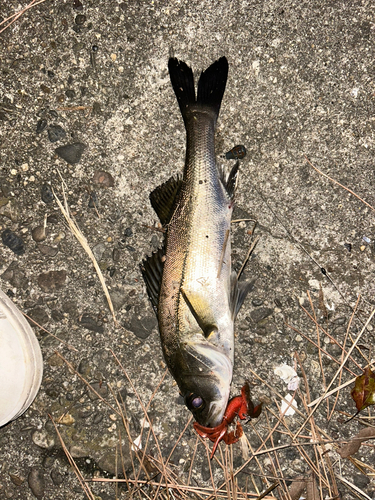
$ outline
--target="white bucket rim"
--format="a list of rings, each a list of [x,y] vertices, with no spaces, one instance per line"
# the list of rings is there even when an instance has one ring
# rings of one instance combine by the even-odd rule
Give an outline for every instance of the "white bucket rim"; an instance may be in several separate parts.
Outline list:
[[[36,397],[41,384],[43,372],[43,360],[39,343],[32,328],[17,307],[0,288],[0,373],[2,377],[2,388],[0,388],[0,427],[17,418],[26,411]]]

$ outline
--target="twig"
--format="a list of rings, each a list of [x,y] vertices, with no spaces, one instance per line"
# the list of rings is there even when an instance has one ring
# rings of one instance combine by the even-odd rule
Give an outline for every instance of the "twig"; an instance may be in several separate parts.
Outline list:
[[[73,458],[67,448],[53,418],[50,414],[48,415],[52,422],[54,426],[64,452],[79,481],[82,488],[84,492],[89,500],[96,500],[85,480],[82,475]]]
[[[347,327],[346,334],[344,339],[342,352],[341,357],[341,362],[342,362],[344,355],[347,340],[351,326],[353,319],[355,315],[355,311],[356,311],[360,300],[360,296],[359,295],[352,314]],[[337,392],[330,415],[328,417],[328,422],[331,419],[335,409],[339,396],[339,391],[337,391]],[[342,371],[340,374],[338,383],[341,385],[342,377]]]
[[[373,500],[368,495],[359,488],[340,475],[337,474],[336,476],[341,482],[345,484],[351,488],[359,494],[363,496],[364,498],[368,500]]]
[[[298,436],[319,406],[319,405],[328,392],[328,391],[333,384],[352,352],[361,338],[368,325],[371,321],[375,313],[375,308],[370,315],[364,326],[361,331],[358,335],[355,341],[352,345],[336,373],[327,387],[324,393],[318,400],[315,406],[308,417],[300,428],[295,435],[295,439]]]
[[[41,0],[35,1],[37,0],[32,0],[26,7],[8,17],[1,22],[0,21],[0,26],[8,22],[8,24],[1,29],[0,32],[1,33],[7,29],[10,26],[26,12],[26,11],[35,6],[45,2],[47,0]]]
[[[116,318],[112,301],[101,270],[95,257],[85,237],[76,223],[70,215],[65,194],[64,187],[63,190],[63,195],[65,208],[59,199],[53,191],[56,201],[72,233],[85,251],[89,257],[93,264],[100,281],[107,300],[108,304],[110,310],[116,327],[119,326]]]
[[[354,377],[336,388],[328,392],[322,396],[316,399],[306,406],[311,407],[318,403],[320,400],[324,400],[329,397],[333,394],[350,385],[354,383],[357,377]],[[375,369],[375,365],[371,365],[371,369]]]
[[[92,109],[92,106],[74,106],[70,107],[61,107],[55,109],[58,111],[76,111],[81,110]]]
[[[306,160],[312,168],[316,170],[317,172],[323,176],[341,187],[346,190],[358,199],[372,210],[375,211],[375,208],[373,207],[350,189],[341,184],[337,181],[321,171],[310,162],[306,155],[304,155]]]
[[[258,496],[256,500],[260,500],[264,499],[264,497],[270,493],[278,487],[280,486],[280,483],[278,481],[274,483],[268,488],[259,496]]]
[[[255,239],[250,247],[245,259],[237,275],[237,279],[239,279],[241,274],[249,259],[251,254],[260,238],[259,234]]]
[[[66,346],[68,349],[73,351],[78,352],[78,350],[58,337],[47,330],[39,324],[29,316],[25,313],[21,311],[24,316],[30,321],[43,331],[57,340]]]

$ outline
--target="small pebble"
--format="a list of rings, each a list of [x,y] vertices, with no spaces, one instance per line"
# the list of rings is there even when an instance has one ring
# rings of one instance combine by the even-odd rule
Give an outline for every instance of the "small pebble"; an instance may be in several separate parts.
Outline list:
[[[238,146],[233,147],[230,151],[225,154],[225,156],[227,160],[234,159],[241,159],[245,157],[246,155],[246,150],[245,146],[241,145],[236,145]]]
[[[158,237],[154,234],[153,236],[152,234],[151,241],[151,245],[154,250],[155,248],[155,250],[159,248],[159,246],[160,246]]]
[[[115,475],[122,474],[124,469],[127,470],[132,467],[132,462],[130,458],[128,445],[124,445],[120,453],[117,449],[113,449],[106,453],[99,459],[97,463],[99,468],[111,474]],[[117,460],[117,456],[121,456],[121,460]]]
[[[262,305],[263,305],[263,300],[255,298],[252,300],[252,304],[254,307],[258,307]]]
[[[47,125],[47,121],[45,119],[41,119],[37,122],[36,133],[39,134],[40,134],[46,129]]]
[[[40,306],[36,306],[31,309],[28,313],[31,319],[40,325],[43,325],[49,322],[49,317],[47,313],[44,308]],[[35,323],[31,322],[32,326],[33,325]]]
[[[83,152],[86,147],[83,143],[74,143],[59,147],[55,149],[56,154],[63,159],[68,163],[72,165],[79,163]]]
[[[62,484],[64,480],[64,476],[59,472],[55,469],[52,469],[51,473],[50,474],[52,480],[54,484],[54,485],[58,486]]]
[[[73,9],[74,9],[78,11],[82,11],[83,9],[83,5],[81,1],[79,0],[73,0]]]
[[[44,203],[49,204],[53,202],[54,200],[54,195],[51,188],[49,184],[45,183],[44,183],[41,188],[41,198]]]
[[[9,473],[9,476],[13,484],[14,484],[17,486],[21,486],[25,480],[25,478],[17,474],[15,474]]]
[[[13,251],[16,255],[20,255],[24,254],[25,250],[25,248],[24,243],[22,238],[9,229],[5,229],[2,233],[2,240],[3,244]]]
[[[95,115],[101,115],[102,111],[101,113],[101,107],[99,103],[98,102],[94,102],[93,105],[92,110],[92,114]]]
[[[80,444],[76,445],[71,446],[71,447],[69,451],[73,458],[79,458],[88,457],[90,454],[89,450],[82,445],[78,445]]]
[[[54,464],[56,460],[56,457],[52,455],[45,455],[43,459],[42,464],[43,468],[51,468]]]
[[[92,251],[96,260],[99,261],[101,260],[106,249],[106,247],[105,243],[101,243],[103,242],[96,244],[92,249]]]
[[[53,437],[44,429],[40,431],[35,431],[32,436],[32,440],[34,444],[43,449],[51,449],[55,446],[55,441]]]
[[[38,226],[32,229],[32,237],[35,242],[40,242],[45,240],[47,235],[46,234],[46,229],[44,225],[40,225],[42,226]]]
[[[114,262],[119,262],[120,258],[120,251],[116,248],[114,248],[112,254],[112,258]]]
[[[112,302],[113,306],[115,310],[116,311],[120,310],[124,305],[127,299],[123,290],[112,290],[110,291],[110,295]]]
[[[90,400],[94,401],[98,399],[98,394],[103,398],[107,397],[108,393],[108,387],[106,383],[104,382],[100,383],[98,382],[94,382],[89,385],[96,391],[96,393],[89,389],[88,395],[89,395]]]
[[[70,414],[69,413],[65,413],[60,419],[59,417],[58,423],[63,424],[61,425],[72,426],[75,421],[74,417]]]
[[[344,246],[348,251],[350,253],[352,249],[352,244],[348,243],[344,243]]]
[[[133,316],[133,317],[129,323],[125,325],[125,328],[129,330],[135,334],[139,338],[144,340],[150,335],[152,331],[157,325],[157,319],[153,316],[145,316],[140,319],[139,320],[137,316]]]
[[[257,323],[261,321],[269,316],[273,313],[273,310],[270,308],[262,307],[251,312],[250,315],[251,318],[253,322]]]
[[[97,193],[94,191],[90,193],[90,196],[88,206],[90,208],[98,208],[99,204],[99,201]]]
[[[344,325],[347,321],[346,317],[339,317],[335,319],[332,322],[337,325]]]
[[[38,249],[41,253],[41,254],[46,256],[49,257],[53,257],[58,253],[59,249],[56,247],[52,247],[47,245],[41,244],[39,246],[38,244]]]
[[[79,26],[83,26],[86,21],[86,16],[83,14],[78,14],[75,18],[75,24]]]
[[[74,99],[75,97],[75,91],[71,89],[69,89],[65,91],[65,95],[70,99]]]
[[[50,224],[55,224],[59,222],[59,218],[58,214],[55,213],[50,215],[47,218],[47,223]]]
[[[95,171],[92,181],[95,184],[100,185],[106,187],[113,187],[114,185],[114,180],[111,174],[107,172],[103,171]]]
[[[55,270],[45,273],[41,273],[38,277],[38,283],[43,292],[51,292],[62,289],[65,285],[67,274],[68,273],[64,270],[53,271]]]
[[[45,484],[44,475],[42,470],[34,467],[31,470],[28,477],[28,483],[30,488],[32,492],[35,496],[36,498],[41,499],[43,498],[45,489]]]
[[[43,93],[48,94],[51,92],[51,89],[47,86],[45,84],[41,84],[40,86],[40,90],[41,89]]]
[[[129,227],[124,230],[124,235],[125,237],[129,237],[133,236],[133,232],[131,228]]]
[[[103,421],[103,415],[100,413],[96,413],[93,417],[92,423],[96,425]]]
[[[78,322],[78,324],[91,331],[93,331],[99,333],[104,333],[104,328],[102,325],[98,325],[94,318],[87,314],[83,314]]]
[[[65,130],[59,125],[51,125],[48,129],[48,137],[50,141],[50,142],[54,143],[64,138],[65,138],[66,134]]]

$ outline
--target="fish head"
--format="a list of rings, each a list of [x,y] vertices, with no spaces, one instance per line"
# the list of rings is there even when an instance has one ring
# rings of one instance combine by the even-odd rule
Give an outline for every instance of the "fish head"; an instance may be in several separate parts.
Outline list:
[[[186,405],[200,425],[207,427],[215,427],[221,424],[228,402],[233,370],[233,365],[230,359],[216,347],[208,342],[201,343],[187,344],[183,350],[184,361],[180,366],[182,365],[182,369],[175,376]]]

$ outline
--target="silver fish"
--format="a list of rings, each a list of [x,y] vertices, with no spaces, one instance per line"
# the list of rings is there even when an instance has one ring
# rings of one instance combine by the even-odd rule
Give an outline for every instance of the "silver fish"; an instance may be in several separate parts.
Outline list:
[[[186,160],[182,179],[173,177],[150,193],[150,201],[166,230],[165,246],[143,262],[141,268],[149,296],[157,315],[164,357],[185,401],[198,423],[207,427],[215,427],[221,423],[228,401],[233,370],[234,354],[234,320],[252,283],[238,283],[236,275],[231,269],[230,227],[238,174],[238,161],[227,176],[216,164],[214,146],[214,132],[228,75],[228,61],[224,56],[200,74],[196,98],[193,71],[183,62],[171,57],[168,65],[172,86],[176,95],[185,125],[187,137]]]

